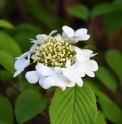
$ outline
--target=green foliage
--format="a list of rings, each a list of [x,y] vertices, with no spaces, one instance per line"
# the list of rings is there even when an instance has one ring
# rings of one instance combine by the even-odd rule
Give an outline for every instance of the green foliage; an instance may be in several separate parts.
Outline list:
[[[104,114],[100,111],[98,109],[98,114],[96,119],[95,124],[107,124],[107,122],[106,122]]]
[[[28,120],[32,118],[38,114],[46,107],[47,103],[46,99],[37,91],[35,90],[27,90],[25,91],[19,95],[19,96],[16,101],[15,106],[15,112],[16,118],[18,123],[23,123]]]
[[[0,20],[0,27],[13,29],[14,27],[11,23],[5,20],[1,19]]]
[[[122,61],[122,54],[117,50],[111,50],[107,51],[105,55],[106,55],[105,58],[106,56],[106,60],[108,64],[115,72],[119,77],[121,83],[122,85],[122,74],[121,76],[122,72],[122,65],[121,67]]]
[[[94,7],[91,12],[91,17],[92,19],[100,15],[106,14],[112,12],[119,9],[118,8],[116,5],[115,5],[111,3],[101,3],[103,4],[99,4]]]
[[[13,124],[13,112],[12,107],[8,99],[2,96],[0,96],[0,124]]]
[[[38,4],[38,0],[33,1],[27,0],[26,1],[27,7],[27,11],[32,14],[35,18],[40,19],[42,22],[43,20],[43,23],[50,27],[52,27],[54,24],[54,19],[52,14],[50,14],[50,11],[48,14],[47,10],[46,12],[44,8],[39,6]]]
[[[1,31],[0,32],[0,48],[4,50],[13,56],[19,56],[21,53],[20,47],[18,45],[14,40],[15,39],[13,39],[7,34]]]
[[[97,72],[96,73],[97,78],[103,83],[106,87],[114,92],[116,91],[117,86],[117,82],[116,78],[112,72],[108,69],[106,67],[100,66],[99,67],[99,68]]]
[[[56,90],[54,96],[54,97],[51,103],[49,111],[50,112],[51,124],[82,124],[80,123],[87,124],[94,124],[94,122],[96,119],[97,114],[96,101],[94,94],[91,89],[88,85],[84,84],[83,87],[79,88],[81,87],[76,86],[72,88],[68,88],[63,92],[59,89]]]
[[[15,60],[14,59],[11,55],[4,51],[0,50],[0,63],[2,66],[13,74],[15,72],[14,65]]]
[[[116,104],[112,102],[108,102],[102,99],[98,99],[98,101],[106,117],[112,122],[116,124],[122,124],[122,117],[121,119],[122,115],[122,111]]]
[[[12,75],[9,71],[5,70],[1,70],[0,73],[0,79],[4,82],[6,82],[13,78],[13,73]]]
[[[89,10],[88,9],[85,5],[79,4],[77,5],[76,5],[67,9],[68,12],[72,15],[81,19],[85,21],[87,21],[89,16]]]

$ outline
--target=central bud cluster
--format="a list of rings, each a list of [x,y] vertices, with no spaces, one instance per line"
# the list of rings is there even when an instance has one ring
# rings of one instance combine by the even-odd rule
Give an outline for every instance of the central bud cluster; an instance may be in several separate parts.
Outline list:
[[[37,62],[41,63],[50,67],[57,67],[55,66],[61,67],[65,67],[66,61],[69,60],[70,60],[73,65],[74,61],[75,63],[74,56],[76,53],[74,49],[69,43],[65,41],[60,39],[61,38],[53,37],[49,37],[43,41],[43,44],[39,45],[37,45],[37,46],[33,52],[31,57],[33,61],[33,62]]]

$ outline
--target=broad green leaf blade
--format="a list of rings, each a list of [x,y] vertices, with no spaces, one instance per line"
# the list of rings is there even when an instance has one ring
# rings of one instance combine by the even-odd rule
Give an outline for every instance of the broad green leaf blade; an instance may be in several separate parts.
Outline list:
[[[99,66],[99,68],[97,72],[96,71],[96,76],[106,87],[114,92],[116,91],[117,86],[117,82],[116,78],[110,70],[105,67],[101,66]]]
[[[122,111],[116,104],[112,102],[108,102],[102,99],[99,99],[98,101],[102,109],[102,110],[104,113],[107,119],[108,119],[112,122],[116,124],[122,124]]]
[[[96,119],[95,124],[107,124],[107,122],[106,122],[104,114],[100,111],[98,111],[98,114]]]
[[[96,99],[94,94],[90,87],[88,85],[84,84],[83,87],[80,87],[76,86],[72,88],[68,88],[64,91],[59,90],[61,89],[56,89],[54,96],[51,103],[49,111],[50,115],[51,124],[94,124],[95,119],[96,121],[97,112]]]
[[[0,50],[0,63],[2,66],[13,74],[15,72],[14,65],[14,61],[15,61],[13,57],[11,55],[4,51]]]
[[[16,118],[18,123],[23,123],[28,120],[32,118],[41,112],[46,106],[47,102],[46,98],[41,95],[38,91],[34,90],[27,90],[22,93],[20,95],[17,99],[15,105],[15,112]]]
[[[2,123],[0,123],[0,124],[4,123],[2,124],[7,124],[5,123],[9,124],[13,124],[13,112],[12,107],[10,103],[7,98],[6,98],[2,96],[0,96],[0,121],[2,121]]]
[[[106,28],[106,32],[108,36],[109,39],[111,36],[116,30],[118,28],[122,25],[122,15],[121,17],[122,11],[118,11],[120,10],[116,11],[113,12],[109,13],[108,13],[103,16],[103,20]]]
[[[8,123],[1,121],[0,120],[0,124],[8,124]]]
[[[14,27],[11,23],[5,20],[1,19],[0,20],[0,27],[6,28],[10,28],[13,29]]]
[[[110,13],[108,12],[112,12],[119,9],[117,6],[111,3],[101,3],[103,4],[99,4],[95,6],[91,12],[91,18],[94,18],[100,15]]]
[[[67,9],[68,12],[72,15],[86,21],[88,20],[89,12],[88,8],[84,5],[80,4],[79,4],[77,5],[76,5]]]
[[[117,50],[111,50],[107,51],[105,55],[106,59],[107,62],[109,66],[113,69],[120,79],[121,85],[122,83],[122,54]]]
[[[98,84],[95,84],[100,82],[93,82],[92,79],[88,79],[90,80],[86,79],[84,80],[83,81],[83,82],[88,84],[94,92],[96,96],[97,96],[102,99],[108,102],[113,102],[111,100],[107,95],[100,91],[101,90],[97,88],[99,87],[95,86]]]
[[[6,82],[13,78],[13,74],[6,70],[1,70],[0,73],[0,77],[1,81]]]
[[[13,39],[8,35],[5,33],[1,31],[0,32],[0,48],[4,50],[10,54],[15,57],[19,56],[21,53],[21,51],[18,45],[14,40],[15,39]]]

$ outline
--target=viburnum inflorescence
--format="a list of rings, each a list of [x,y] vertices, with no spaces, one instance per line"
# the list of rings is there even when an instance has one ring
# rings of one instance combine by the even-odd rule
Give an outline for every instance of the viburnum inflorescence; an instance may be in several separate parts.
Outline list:
[[[36,35],[36,40],[31,39],[31,40],[34,44],[30,49],[29,51],[16,58],[15,67],[16,71],[14,75],[15,78],[18,74],[19,74],[28,66],[34,63],[36,64],[35,68],[36,69],[32,71],[28,71],[25,75],[25,76],[29,83],[34,84],[38,82],[45,89],[47,89],[53,86],[56,86],[64,90],[68,87],[74,87],[76,83],[80,88],[83,84],[82,78],[86,75],[93,77],[95,76],[94,71],[98,70],[98,65],[96,61],[92,60],[89,59],[97,54],[93,54],[93,51],[88,49],[83,49],[83,50],[77,47],[72,45],[73,44],[78,42],[79,41],[88,40],[90,36],[90,35],[87,34],[87,29],[82,28],[75,31],[71,28],[67,26],[63,26],[63,32],[61,37],[60,33],[53,37],[52,34],[56,33],[56,30],[52,31],[49,35],[41,34]]]

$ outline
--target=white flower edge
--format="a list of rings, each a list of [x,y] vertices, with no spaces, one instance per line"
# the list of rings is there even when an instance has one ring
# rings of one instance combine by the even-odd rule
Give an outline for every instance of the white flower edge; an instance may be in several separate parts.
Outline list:
[[[90,37],[91,36],[87,34],[87,29],[83,28],[81,28],[75,31],[71,28],[68,26],[64,26],[62,27],[63,33],[62,34],[62,38],[66,38],[70,40],[66,40],[70,43],[73,44],[78,42],[79,41],[88,40]]]
[[[51,31],[49,35],[44,34],[40,34],[36,35],[36,39],[38,40],[30,39],[31,41],[32,42],[36,44],[42,44],[44,42],[42,41],[46,39],[58,31],[56,30],[52,30],[54,31]]]
[[[30,71],[26,73],[25,78],[27,79],[29,83],[34,84],[38,82],[39,80],[39,84],[40,84],[42,88],[47,89],[53,86],[57,86],[58,87],[62,90],[64,91],[66,88],[67,87],[72,87],[76,84],[74,82],[70,82],[62,73],[61,68],[57,67],[53,68],[53,69],[44,65],[40,63],[38,63],[35,68],[36,68],[36,71]]]

